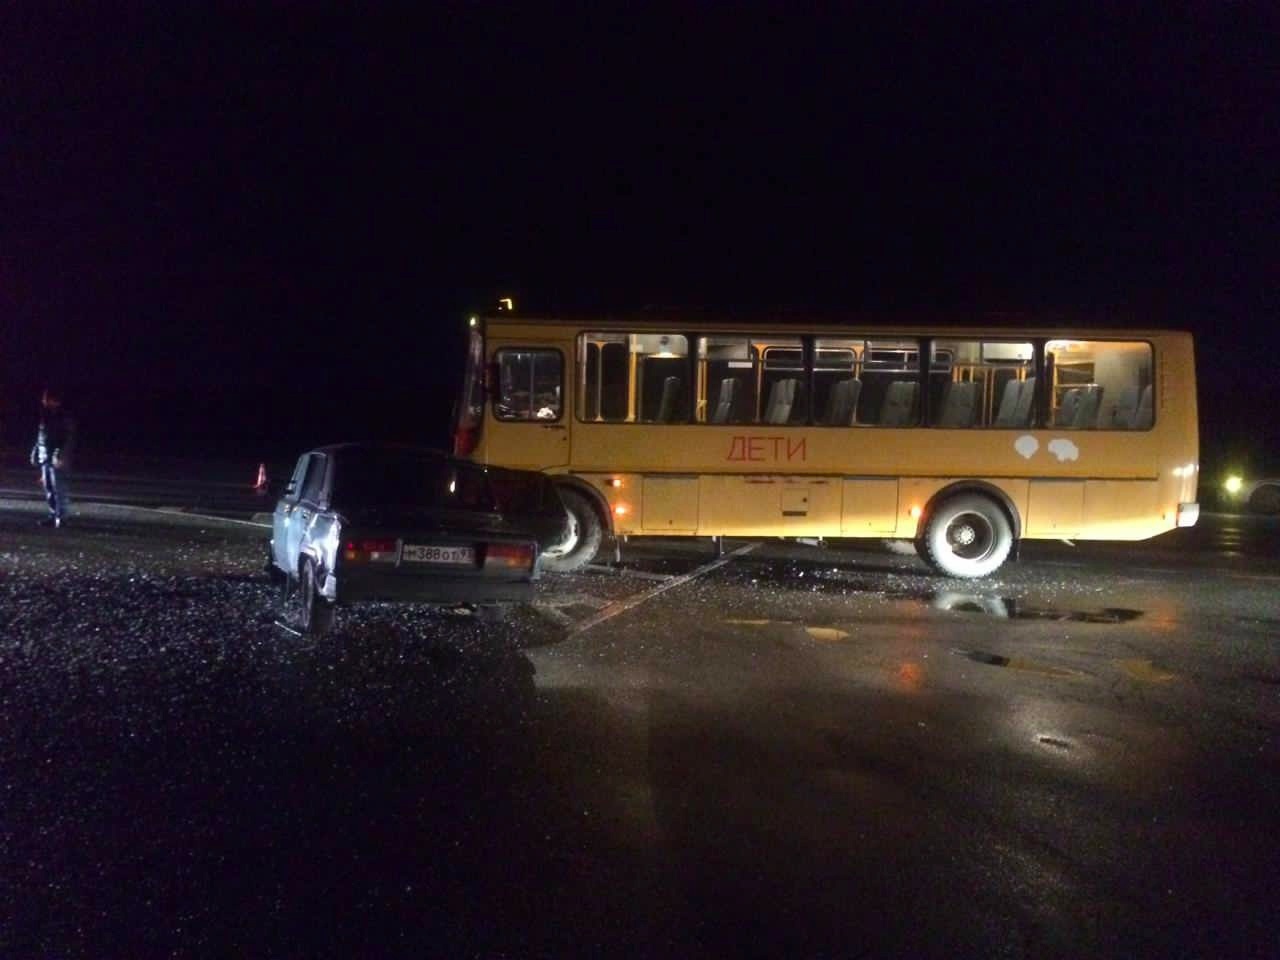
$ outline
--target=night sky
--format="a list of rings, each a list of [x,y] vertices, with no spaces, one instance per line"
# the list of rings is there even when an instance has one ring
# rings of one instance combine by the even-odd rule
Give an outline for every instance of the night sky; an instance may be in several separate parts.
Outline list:
[[[1074,4],[908,6],[870,19],[863,13],[798,14],[795,4],[511,7],[424,5],[358,13],[302,3],[174,10],[187,4],[98,6],[10,5],[0,23],[0,427],[9,446],[29,443],[40,384],[59,381],[81,423],[82,456],[121,451],[290,459],[301,446],[362,436],[442,441],[459,370],[464,316],[510,294],[524,313],[675,308],[883,313],[926,311],[965,320],[993,311],[1187,328],[1198,334],[1204,461],[1250,445],[1280,450],[1276,325],[1280,268],[1280,19],[1273,4],[1107,6],[1084,13]]]

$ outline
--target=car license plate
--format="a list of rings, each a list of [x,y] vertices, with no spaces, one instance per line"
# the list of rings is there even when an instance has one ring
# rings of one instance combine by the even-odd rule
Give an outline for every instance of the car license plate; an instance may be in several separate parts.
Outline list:
[[[473,546],[449,546],[404,544],[402,552],[402,562],[454,565],[475,565],[475,551]]]

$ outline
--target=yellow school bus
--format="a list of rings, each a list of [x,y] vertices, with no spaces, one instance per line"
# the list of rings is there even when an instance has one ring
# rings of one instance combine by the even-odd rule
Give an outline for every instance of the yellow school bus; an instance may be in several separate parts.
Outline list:
[[[547,567],[567,572],[589,563],[606,535],[873,538],[909,542],[938,571],[954,577],[985,577],[1016,553],[1021,539],[1138,540],[1197,522],[1198,437],[1193,345],[1189,334],[1171,331],[912,327],[868,323],[808,325],[644,319],[555,320],[501,315],[471,318],[465,377],[453,435],[455,453],[487,464],[540,469],[555,476],[571,519],[564,541],[546,554]]]

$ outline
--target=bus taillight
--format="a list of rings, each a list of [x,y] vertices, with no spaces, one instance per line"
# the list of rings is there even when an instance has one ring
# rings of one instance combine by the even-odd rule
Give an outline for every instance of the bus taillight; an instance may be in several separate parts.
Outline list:
[[[483,418],[484,392],[483,371],[484,345],[482,331],[475,325],[475,318],[472,319],[468,335],[467,353],[461,394],[454,425],[453,444],[453,455],[461,457],[471,456],[478,444]]]
[[[460,457],[467,457],[473,452],[477,444],[479,432],[477,428],[459,425],[455,430],[453,438],[453,455]]]

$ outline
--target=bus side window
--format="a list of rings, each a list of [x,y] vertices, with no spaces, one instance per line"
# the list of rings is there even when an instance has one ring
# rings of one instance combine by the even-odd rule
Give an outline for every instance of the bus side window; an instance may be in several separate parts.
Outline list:
[[[682,423],[688,420],[689,396],[692,384],[687,337],[676,333],[639,334],[612,332],[587,332],[579,335],[579,418],[591,422]]]
[[[858,415],[862,389],[860,359],[865,348],[865,341],[861,339],[819,338],[815,340],[811,387],[814,422],[826,426],[848,427],[859,423]]]
[[[803,347],[799,338],[780,339],[762,348],[761,395],[763,403],[759,421],[770,425],[803,424],[808,420],[808,398]]]
[[[758,370],[749,337],[716,335],[700,337],[697,341],[697,362],[704,393],[698,398],[701,402],[705,396],[705,405],[700,402],[699,421],[717,424],[733,424],[755,422],[757,403],[757,378]]]
[[[552,421],[560,419],[562,412],[562,374],[563,364],[560,351],[534,348],[502,348],[497,351],[495,361],[497,368],[497,388],[494,398],[494,414],[500,420],[522,420]]]
[[[1058,428],[1072,430],[1145,430],[1151,426],[1153,361],[1151,344],[1139,341],[1115,341],[1061,339],[1048,341],[1045,346],[1046,368],[1049,378],[1049,415],[1046,421]]]
[[[918,383],[920,365],[918,340],[877,340],[865,342],[860,369],[862,383],[861,396],[857,413],[858,422],[889,427],[908,427],[919,425],[920,401]]]
[[[991,341],[939,339],[934,341],[929,373],[929,421],[931,425],[951,429],[990,427],[1027,427],[1034,391],[1034,346],[1028,341]]]

